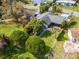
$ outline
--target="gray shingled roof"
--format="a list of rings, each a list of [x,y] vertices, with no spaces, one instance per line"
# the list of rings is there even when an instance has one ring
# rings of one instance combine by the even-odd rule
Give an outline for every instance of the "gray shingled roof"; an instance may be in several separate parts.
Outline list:
[[[48,15],[48,16],[52,23],[61,24],[63,24],[61,23],[65,21],[65,17],[53,15]]]
[[[62,22],[63,22],[68,19],[62,16],[53,15],[47,12],[48,13],[44,13],[37,16],[37,19],[40,19],[46,21],[46,22],[48,25],[52,23],[58,24],[62,24]]]
[[[51,13],[47,12],[46,13],[40,14],[37,16],[37,19],[40,19],[48,15],[49,14]]]

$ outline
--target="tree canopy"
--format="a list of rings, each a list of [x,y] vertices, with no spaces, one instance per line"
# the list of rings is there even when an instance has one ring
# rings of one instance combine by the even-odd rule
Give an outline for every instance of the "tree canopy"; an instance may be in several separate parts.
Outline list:
[[[57,5],[54,3],[53,2],[52,11],[53,14],[57,13],[61,13],[62,9]]]
[[[32,0],[21,0],[22,2],[27,3],[32,2]]]
[[[30,36],[27,40],[25,46],[26,44],[26,51],[28,51],[35,55],[35,56],[39,57],[40,56],[44,56],[47,52],[48,54],[49,49],[45,44],[45,43],[40,37],[36,36]]]
[[[41,4],[39,8],[40,9],[40,13],[44,13],[44,12],[48,11],[49,7],[50,7],[51,3],[47,4]]]
[[[34,55],[29,52],[25,52],[27,53],[23,53],[19,55],[19,54],[13,56],[11,59],[37,59]]]
[[[39,20],[35,18],[33,18],[25,27],[25,31],[31,34],[32,35],[39,35],[44,29],[43,21]]]
[[[29,35],[26,33],[22,31],[18,30],[17,31],[13,31],[13,32],[10,36],[11,41],[15,44],[13,45],[22,44],[20,45],[24,44],[24,43],[27,39]]]

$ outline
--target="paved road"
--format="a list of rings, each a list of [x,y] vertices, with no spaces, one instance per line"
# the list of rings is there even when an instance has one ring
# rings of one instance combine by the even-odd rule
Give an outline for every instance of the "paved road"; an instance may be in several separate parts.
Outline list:
[[[62,12],[68,13],[72,13],[73,16],[79,17],[79,12],[74,11],[65,9],[64,8]]]

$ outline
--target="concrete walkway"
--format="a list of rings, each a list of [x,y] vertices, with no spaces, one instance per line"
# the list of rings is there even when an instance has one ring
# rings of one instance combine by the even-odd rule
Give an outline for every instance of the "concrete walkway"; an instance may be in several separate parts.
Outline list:
[[[67,13],[72,13],[73,16],[79,17],[79,12],[74,11],[66,9],[63,9],[62,12]]]

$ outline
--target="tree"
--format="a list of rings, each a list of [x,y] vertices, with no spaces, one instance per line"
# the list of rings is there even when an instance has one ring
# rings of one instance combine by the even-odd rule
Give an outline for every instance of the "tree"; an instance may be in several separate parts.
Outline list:
[[[52,6],[53,4],[54,3],[49,1],[47,2],[49,6]]]
[[[10,36],[11,42],[15,45],[23,47],[25,43],[25,42],[27,39],[29,35],[26,33],[22,31],[18,30],[17,31],[13,31],[13,32]]]
[[[68,30],[70,28],[74,27],[76,23],[74,20],[74,18],[76,17],[72,16],[70,18],[71,21],[65,21],[61,24],[61,28],[64,30]]]
[[[17,2],[16,0],[13,5],[11,6],[13,6],[12,9],[12,15],[14,19],[15,17],[15,21],[18,22],[18,18],[22,17],[23,15],[24,17],[24,13],[23,6],[24,4],[20,1]]]
[[[74,19],[73,15],[70,19],[72,21],[65,21],[61,24],[61,28],[62,30],[60,34],[58,35],[57,40],[59,40],[59,41],[64,39],[65,40],[69,39],[68,38],[66,32],[67,32],[69,28],[73,28],[76,23],[74,20]]]
[[[2,5],[2,1],[0,0],[0,7]]]
[[[53,0],[53,3],[56,3],[56,0]]]
[[[61,28],[63,28],[63,30],[68,30],[69,24],[68,23],[70,22],[65,21],[61,24]]]
[[[23,2],[27,4],[30,2],[32,2],[32,0],[20,0]]]
[[[74,0],[78,3],[79,3],[79,0]]]
[[[45,54],[48,53],[49,49],[45,44],[45,43],[40,37],[36,36],[30,36],[27,40],[25,44],[26,46],[26,51],[28,51],[35,55],[35,56],[39,58],[40,57],[44,57]]]
[[[22,9],[24,9],[22,7],[23,3],[17,0],[2,0],[2,5],[0,6],[2,6],[1,10],[2,8],[2,12],[3,16],[2,14],[2,19],[14,18],[17,19],[23,15]],[[17,9],[17,7],[18,7],[18,8]]]
[[[37,59],[34,55],[29,52],[24,53],[19,55],[18,53],[18,55],[14,55],[11,59]]]
[[[2,12],[0,7],[0,19],[2,16]]]
[[[25,31],[31,34],[32,35],[39,35],[44,29],[43,21],[39,20],[34,17],[33,18],[25,27]]]
[[[40,13],[44,13],[44,12],[48,11],[48,10],[50,6],[50,4],[41,4],[39,8],[40,9]]]
[[[2,16],[2,12],[1,7],[0,10],[0,19]],[[0,0],[0,7],[2,6],[2,1]]]
[[[52,12],[53,14],[57,13],[61,13],[61,11],[62,11],[60,7],[54,3],[53,4],[52,8]]]
[[[5,56],[4,59],[5,59],[5,57],[8,56],[6,59],[11,59],[13,55],[20,53],[24,53],[25,51],[25,43],[28,37],[28,34],[22,31],[18,30],[14,31],[13,32],[9,37],[9,40],[10,42],[6,48],[4,52]]]

